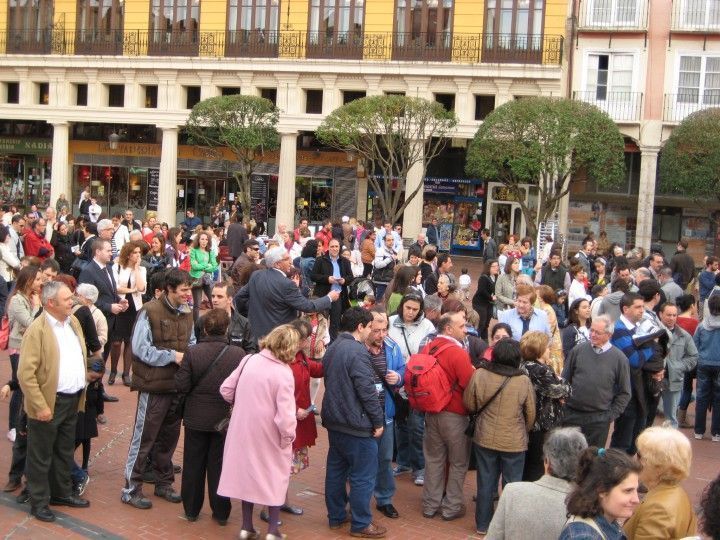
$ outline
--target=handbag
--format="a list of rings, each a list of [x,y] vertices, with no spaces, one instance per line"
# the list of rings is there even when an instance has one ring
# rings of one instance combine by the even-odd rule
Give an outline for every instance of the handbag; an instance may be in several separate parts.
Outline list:
[[[191,394],[196,387],[202,382],[208,373],[209,373],[226,351],[230,345],[225,345],[218,355],[213,361],[202,373],[195,384],[191,386],[190,390],[181,396],[178,405],[178,410],[181,417],[184,417],[185,407],[185,403],[187,396]]]
[[[228,412],[225,417],[216,423],[214,430],[219,433],[223,433],[227,432],[230,421],[232,415],[233,407],[231,406]],[[240,369],[238,376],[238,380],[241,375],[251,356],[254,356],[251,354],[249,354],[243,359],[244,363]]]
[[[469,422],[468,426],[465,431],[465,434],[469,437],[473,438],[476,427],[477,421],[482,413],[493,401],[499,394],[507,384],[511,378],[507,376],[498,389],[486,403],[476,412],[470,414]]]
[[[4,315],[0,321],[0,350],[7,350],[9,342],[10,327],[9,326],[9,320],[7,315]]]

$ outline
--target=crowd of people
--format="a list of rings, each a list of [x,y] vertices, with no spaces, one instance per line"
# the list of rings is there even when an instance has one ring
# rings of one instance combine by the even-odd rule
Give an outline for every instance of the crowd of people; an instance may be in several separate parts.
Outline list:
[[[437,223],[405,246],[400,226],[344,218],[322,223],[313,234],[306,219],[293,228],[278,223],[275,236],[266,236],[263,224],[247,224],[238,210],[219,204],[207,226],[189,208],[185,222],[170,228],[149,211],[140,223],[130,210],[107,218],[86,193],[73,220],[65,196],[43,213],[34,208],[24,215],[5,207],[0,235],[0,345],[5,339],[13,374],[0,396],[11,396],[8,438],[14,443],[7,492],[23,489],[17,497],[39,521],[54,521],[52,506],[86,507],[91,442],[106,419],[105,404],[119,400],[105,390],[119,381],[138,393],[137,409],[119,494],[123,503],[145,511],[159,500],[182,505],[187,521],[198,521],[207,491],[213,521],[226,525],[234,499],[241,501],[241,539],[261,538],[254,522],[256,504],[267,527],[266,540],[280,539],[281,513],[304,514],[288,495],[291,477],[309,467],[318,434],[316,415],[327,432],[325,495],[328,528],[368,539],[386,536],[387,528],[374,521],[371,503],[388,519],[401,517],[393,504],[397,475],[411,474],[423,518],[451,521],[467,515],[464,483],[468,470],[476,469],[475,532],[488,538],[681,538],[700,534],[720,539],[720,477],[706,487],[698,514],[680,484],[689,474],[692,458],[690,441],[678,428],[692,427],[696,440],[705,437],[707,411],[711,408],[710,440],[720,443],[720,276],[717,259],[709,257],[698,275],[683,240],[669,259],[655,246],[649,255],[586,238],[580,250],[568,259],[550,237],[539,252],[528,237],[497,245],[489,230],[482,230],[485,249],[474,295],[468,269],[456,273],[451,255],[437,250]],[[172,461],[184,425],[183,466]],[[696,378],[695,423],[687,423]],[[155,500],[147,496],[144,484],[152,484]],[[174,478],[182,471],[178,492]]]

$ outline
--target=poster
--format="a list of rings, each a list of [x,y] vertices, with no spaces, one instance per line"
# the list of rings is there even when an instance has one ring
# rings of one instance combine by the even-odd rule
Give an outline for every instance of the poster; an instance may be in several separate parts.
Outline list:
[[[452,223],[441,223],[439,233],[438,247],[439,251],[450,251],[451,245],[452,233],[453,227]]]
[[[159,169],[148,169],[148,181],[147,204],[147,210],[157,211],[159,200]]]
[[[267,221],[267,216],[268,212],[267,208],[268,194],[268,177],[263,175],[251,175],[251,182],[250,194],[251,198],[251,217],[257,222],[263,222]]]

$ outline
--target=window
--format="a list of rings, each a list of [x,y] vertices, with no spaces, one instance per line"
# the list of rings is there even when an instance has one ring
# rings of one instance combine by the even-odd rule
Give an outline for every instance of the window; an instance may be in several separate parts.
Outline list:
[[[124,20],[124,0],[78,0],[77,13],[76,48],[76,53],[83,54],[122,54]]]
[[[88,84],[84,83],[74,84],[75,89],[76,103],[74,103],[78,106],[88,106]]]
[[[720,57],[681,56],[678,81],[678,94],[677,99],[678,103],[685,103],[720,106]]]
[[[494,111],[495,105],[495,95],[475,95],[475,112],[474,116],[475,120],[484,120],[490,112]]]
[[[397,33],[396,40],[403,44],[418,43],[428,46],[450,47],[451,43],[453,8],[453,0],[396,0],[396,17],[395,28]]]
[[[242,34],[247,37],[251,33],[263,41],[270,40],[277,43],[277,34],[279,26],[279,10],[280,4],[279,0],[229,0],[228,5],[227,30],[232,33]]]
[[[108,87],[108,107],[124,107],[124,85],[120,84],[109,84]]]
[[[485,30],[485,37],[484,44],[486,48],[497,47],[504,49],[537,50],[541,48],[542,40],[545,2],[541,0],[487,0],[486,5]]]
[[[586,21],[586,25],[590,27],[638,27],[640,12],[639,0],[589,0],[587,8]]]
[[[220,88],[221,96],[241,95],[241,91],[240,87],[222,87]]]
[[[306,99],[306,105],[305,112],[308,114],[322,114],[323,90],[309,89],[305,91]]]
[[[588,99],[593,100],[604,101],[610,99],[614,100],[621,99],[629,99],[632,86],[633,54],[589,54],[586,88]]]
[[[445,93],[436,93],[435,96],[435,101],[441,104],[448,111],[453,111],[455,102],[455,94]]]
[[[38,97],[38,104],[45,105],[49,105],[49,83],[45,82],[37,83]]]
[[[201,98],[201,86],[185,86],[186,98],[186,109],[192,109],[196,104],[200,102]]]
[[[8,30],[9,38],[7,42],[7,53],[46,53],[50,51],[52,37],[53,11],[53,0],[8,0]]]
[[[276,105],[277,99],[277,88],[260,88],[260,97],[267,99],[273,103],[273,105]]]
[[[405,92],[401,91],[387,91],[386,90],[385,95],[390,96],[405,96],[406,94]]]
[[[343,96],[343,104],[347,104],[355,100],[363,98],[367,95],[365,91],[352,91],[348,90],[342,92]]]
[[[309,20],[309,43],[324,43],[331,42],[346,44],[362,38],[363,32],[364,8],[364,0],[311,0]]]
[[[19,104],[19,82],[6,82],[7,96],[7,104]]]
[[[144,88],[145,93],[144,108],[158,108],[158,85],[145,85]]]
[[[679,0],[679,6],[680,24],[682,29],[697,29],[720,28],[720,0]]]
[[[174,55],[197,54],[199,21],[200,13],[200,0],[152,0],[152,4],[150,20],[150,35],[148,48],[149,54],[166,55]]]

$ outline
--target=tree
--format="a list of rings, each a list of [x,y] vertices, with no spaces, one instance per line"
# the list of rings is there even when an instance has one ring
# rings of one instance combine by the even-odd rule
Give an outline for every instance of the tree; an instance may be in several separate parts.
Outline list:
[[[594,106],[580,101],[543,97],[533,97],[509,102],[496,109],[485,119],[468,148],[466,170],[470,175],[503,183],[519,203],[526,220],[529,235],[535,237],[540,223],[552,218],[557,211],[560,200],[569,193],[571,183],[581,171],[599,185],[613,185],[622,181],[624,173],[624,141],[615,123],[603,112]],[[537,208],[531,207],[525,202],[521,184],[536,184],[539,189]]]
[[[226,147],[235,155],[239,169],[234,175],[238,185],[237,197],[245,216],[249,218],[250,204],[250,179],[254,169],[262,157],[264,152],[277,149],[280,144],[280,137],[276,127],[280,112],[270,100],[254,96],[232,95],[205,99],[194,106],[186,123],[185,128],[191,143],[207,147],[209,152],[219,158],[223,157],[221,148]]]
[[[407,206],[423,187],[422,181],[408,193],[406,187],[408,173],[413,167],[421,166],[423,178],[428,165],[445,146],[445,138],[458,122],[455,114],[446,110],[441,104],[420,98],[394,95],[365,97],[351,102],[337,109],[326,118],[316,132],[317,137],[323,144],[355,154],[363,163],[367,171],[369,184],[379,196],[379,201],[384,217],[393,223],[397,221]]]
[[[691,198],[701,205],[716,204],[720,201],[720,108],[710,108],[695,113],[687,117],[673,130],[660,155],[660,187],[663,192],[675,192]]]

